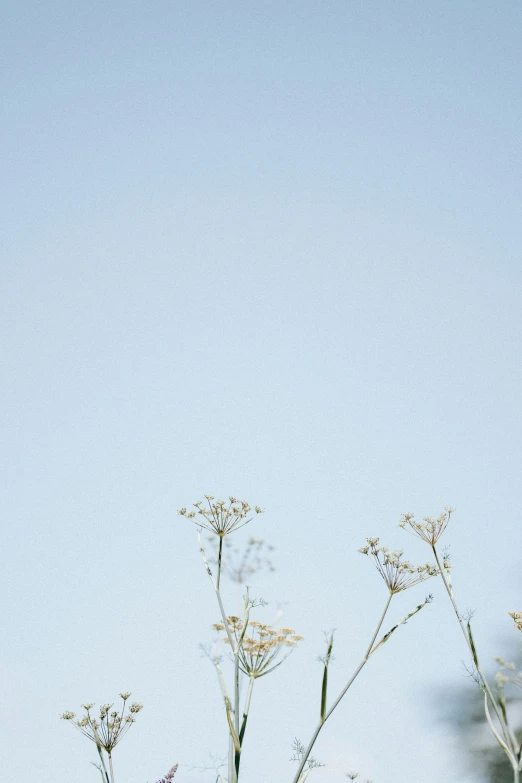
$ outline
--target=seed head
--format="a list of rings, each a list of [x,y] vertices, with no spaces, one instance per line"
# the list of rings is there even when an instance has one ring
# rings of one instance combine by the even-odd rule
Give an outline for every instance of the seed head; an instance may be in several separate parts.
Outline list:
[[[373,558],[376,567],[386,584],[391,594],[398,593],[424,581],[429,578],[438,574],[440,570],[433,564],[427,563],[417,566],[402,558],[403,554],[402,550],[391,551],[385,546],[379,546],[379,538],[367,538],[367,546],[362,547],[358,551]]]
[[[93,742],[100,745],[110,756],[114,748],[122,738],[136,718],[129,713],[137,713],[142,709],[142,705],[138,703],[132,704],[127,715],[125,715],[126,701],[131,693],[120,694],[124,702],[121,714],[115,710],[111,711],[113,704],[103,704],[100,708],[99,721],[92,717],[89,712],[94,705],[90,702],[81,706],[87,711],[80,719],[75,719],[75,712],[66,712],[62,714],[62,718],[69,721]]]
[[[250,522],[253,517],[249,517],[249,513],[253,511],[257,514],[263,513],[263,509],[258,506],[251,507],[246,501],[242,501],[230,496],[228,503],[223,500],[215,500],[213,495],[204,495],[207,505],[200,500],[193,504],[197,511],[188,511],[184,506],[177,513],[193,521],[198,525],[222,538]]]
[[[278,662],[275,661],[281,654],[285,648],[295,648],[304,637],[296,633],[290,628],[282,628],[277,630],[254,620],[249,622],[245,633],[239,645],[239,662],[241,670],[250,677],[258,678],[267,674],[281,664],[291,651]],[[227,618],[230,631],[234,639],[239,642],[243,633],[243,624],[237,617]],[[225,636],[222,641],[229,644],[230,640]],[[221,625],[217,623],[214,627]]]
[[[412,532],[433,547],[439,540],[448,525],[451,515],[455,509],[447,507],[443,513],[437,518],[425,517],[422,522],[417,522],[412,513],[403,514],[399,526]]]

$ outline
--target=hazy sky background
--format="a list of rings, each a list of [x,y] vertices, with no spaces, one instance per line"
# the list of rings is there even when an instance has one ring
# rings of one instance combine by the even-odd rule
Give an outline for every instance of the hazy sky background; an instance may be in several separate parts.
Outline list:
[[[402,511],[436,515],[449,503],[458,509],[444,542],[451,545],[457,594],[462,608],[476,608],[475,630],[485,663],[516,640],[506,611],[520,609],[521,423],[521,5],[517,2],[263,1],[19,2],[4,3],[2,29],[2,234],[3,602],[2,773],[7,781],[29,776],[43,783],[98,782],[95,747],[58,716],[88,700],[103,703],[127,688],[146,707],[115,755],[117,783],[152,783],[179,760],[178,783],[210,782],[188,768],[226,750],[224,715],[214,672],[197,651],[219,614],[198,553],[195,530],[174,512],[207,493],[237,496],[266,507],[266,514],[237,536],[260,535],[276,546],[276,573],[252,579],[252,590],[271,602],[257,617],[266,620],[284,603],[284,621],[307,637],[285,666],[257,684],[245,754],[243,783],[291,783],[291,740],[308,740],[317,719],[324,629],[337,628],[332,695],[360,660],[387,595],[384,585],[357,549],[371,533],[422,562],[430,553],[396,527]],[[436,599],[373,658],[320,737],[315,754],[327,764],[309,783],[339,783],[349,768],[378,783],[461,783],[467,780],[458,744],[437,720],[436,699],[444,690],[473,684],[463,678],[464,643],[441,588],[433,582],[396,597],[389,622],[399,619],[432,590]],[[236,594],[227,586],[228,611],[237,609]]]

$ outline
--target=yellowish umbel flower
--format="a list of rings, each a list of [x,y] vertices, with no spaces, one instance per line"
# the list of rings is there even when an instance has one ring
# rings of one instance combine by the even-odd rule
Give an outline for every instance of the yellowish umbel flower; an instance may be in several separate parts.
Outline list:
[[[522,631],[522,611],[518,611],[520,612],[510,612],[509,614],[512,618],[514,620],[515,626],[517,629]]]
[[[240,642],[239,647],[239,665],[242,671],[250,677],[256,679],[266,675],[279,666],[290,654],[291,650],[280,660],[276,662],[285,648],[294,648],[305,638],[291,629],[284,627],[277,630],[257,621],[250,621],[243,635],[243,622],[235,617],[228,617],[227,621],[234,637],[236,642]],[[217,630],[224,628],[219,622],[212,626]],[[229,644],[230,640],[225,636],[222,641]]]
[[[412,513],[403,514],[399,526],[415,534],[431,546],[434,547],[444,532],[449,522],[454,509],[449,507],[437,518],[425,517],[422,522],[417,522]]]
[[[392,595],[422,582],[431,577],[439,574],[439,569],[433,564],[427,563],[417,566],[402,558],[403,554],[402,550],[390,551],[386,546],[379,546],[379,538],[368,538],[366,546],[362,547],[358,551],[373,558],[376,567]]]
[[[246,525],[253,517],[249,515],[252,511],[257,514],[263,513],[263,509],[258,506],[251,507],[246,501],[242,501],[230,496],[228,502],[223,500],[216,500],[210,495],[205,495],[206,507],[203,501],[197,501],[193,505],[197,511],[190,511],[185,508],[179,509],[178,514],[184,516],[192,521],[200,527],[204,528],[222,538]]]

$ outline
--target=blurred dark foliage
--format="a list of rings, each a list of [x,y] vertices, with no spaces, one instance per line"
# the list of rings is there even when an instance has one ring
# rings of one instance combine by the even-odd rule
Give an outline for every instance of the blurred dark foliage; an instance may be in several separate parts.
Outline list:
[[[492,734],[485,716],[484,705],[484,694],[471,677],[467,677],[459,689],[437,696],[442,720],[452,727],[457,736],[459,745],[465,750],[461,760],[467,761],[471,772],[477,774],[477,779],[486,783],[513,783],[513,772],[510,762]],[[504,687],[511,727],[519,738],[522,730],[522,691],[508,684]],[[520,648],[512,645],[509,660],[517,662],[521,668]],[[487,673],[490,684],[494,683],[495,669]]]

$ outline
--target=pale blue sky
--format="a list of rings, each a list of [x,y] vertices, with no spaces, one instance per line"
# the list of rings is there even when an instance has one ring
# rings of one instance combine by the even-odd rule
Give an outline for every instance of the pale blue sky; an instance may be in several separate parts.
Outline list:
[[[402,511],[436,515],[448,503],[458,508],[445,542],[451,544],[461,606],[476,608],[476,635],[487,662],[512,635],[506,612],[520,607],[521,338],[521,6],[514,2],[112,2],[7,2],[2,27],[2,356],[4,602],[2,770],[8,780],[31,774],[41,783],[96,782],[93,747],[57,717],[88,699],[100,703],[128,688],[146,707],[116,756],[118,783],[153,783],[176,760],[183,765],[175,783],[208,782],[187,768],[223,751],[225,727],[214,674],[196,650],[217,615],[191,527],[174,513],[206,492],[237,495],[268,509],[251,530],[277,546],[275,574],[252,581],[272,609],[284,601],[285,621],[307,637],[289,663],[261,682],[254,699],[243,783],[291,783],[291,740],[307,739],[316,721],[323,628],[339,629],[332,687],[339,688],[360,657],[386,595],[378,576],[356,550],[371,533],[423,560],[428,552],[395,526]],[[460,634],[438,584],[399,595],[392,619],[398,619],[431,589],[437,599],[378,653],[323,733],[316,754],[328,764],[309,783],[336,783],[350,767],[379,783],[463,783],[459,748],[436,722],[433,693],[462,682]]]

